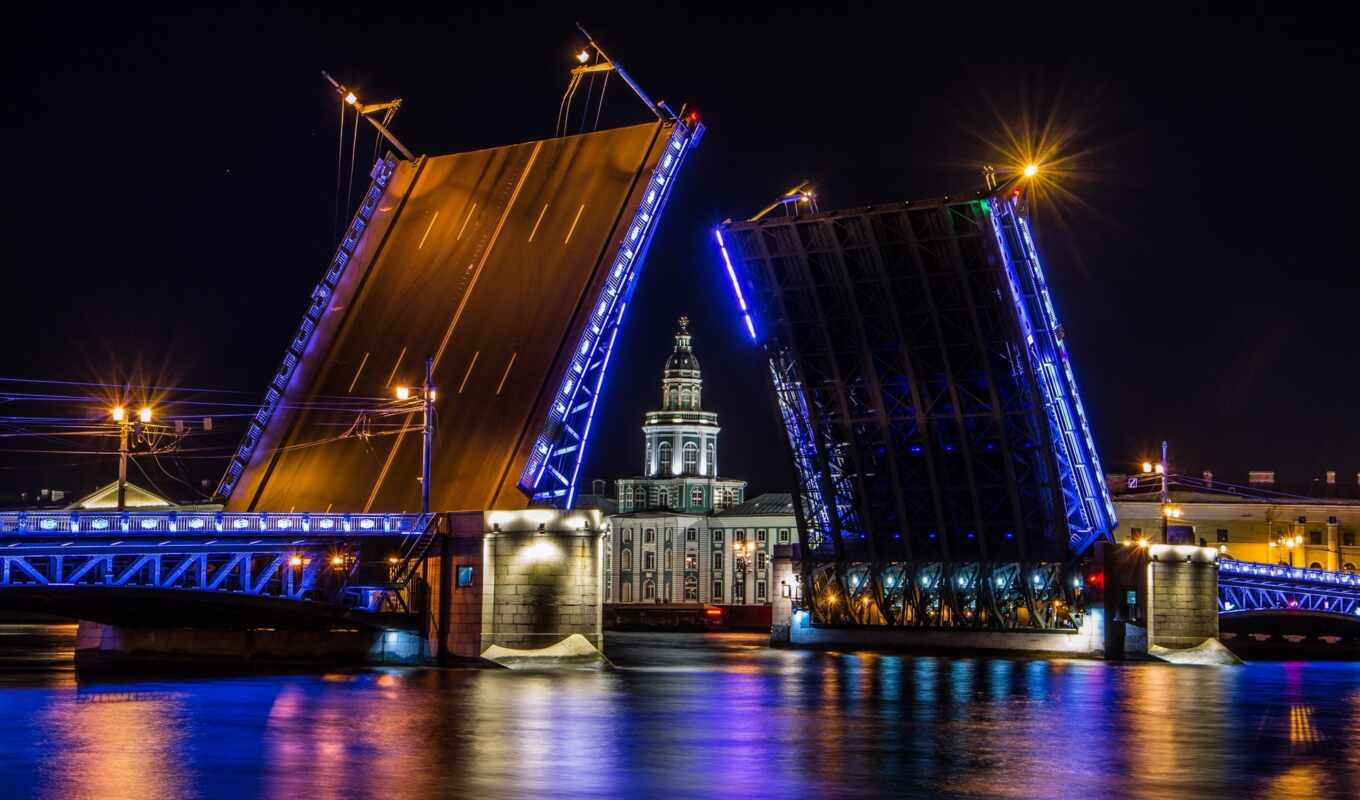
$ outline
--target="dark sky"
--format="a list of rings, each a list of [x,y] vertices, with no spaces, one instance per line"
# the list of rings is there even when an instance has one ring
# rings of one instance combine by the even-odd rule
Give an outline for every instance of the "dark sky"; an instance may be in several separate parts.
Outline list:
[[[641,462],[640,416],[657,402],[659,371],[677,315],[689,314],[706,378],[706,403],[722,415],[722,472],[751,480],[753,492],[789,488],[761,364],[743,336],[708,233],[723,217],[749,214],[800,177],[816,181],[824,209],[971,190],[1004,125],[1045,118],[1070,135],[1073,200],[1039,209],[1040,243],[1106,470],[1127,469],[1169,437],[1178,469],[1241,478],[1248,468],[1276,468],[1286,480],[1303,481],[1331,467],[1351,477],[1360,466],[1357,276],[1352,108],[1360,63],[1348,24],[1319,10],[1293,18],[1130,7],[1117,19],[1095,5],[1066,8],[1057,19],[1033,5],[936,4],[942,17],[869,6],[838,10],[630,5],[614,9],[418,10],[373,3],[351,10],[269,6],[218,12],[178,9],[159,13],[62,7],[8,23],[3,134],[9,167],[3,205],[5,311],[0,376],[98,381],[145,377],[158,383],[243,391],[232,400],[257,401],[334,246],[337,102],[317,73],[325,67],[372,99],[405,98],[395,129],[412,150],[437,154],[550,136],[580,19],[656,97],[697,106],[710,130],[673,196],[624,327],[583,478],[633,474]],[[15,450],[79,446],[0,438],[0,488],[83,488],[95,480],[77,457],[36,456]],[[615,85],[605,113],[617,122],[644,120],[646,113]],[[221,463],[198,458],[189,471],[216,475]]]

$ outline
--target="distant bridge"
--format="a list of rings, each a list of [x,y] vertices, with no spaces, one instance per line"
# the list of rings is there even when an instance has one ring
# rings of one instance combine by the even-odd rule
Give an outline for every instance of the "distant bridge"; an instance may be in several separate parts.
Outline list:
[[[1360,618],[1360,574],[1229,560],[1221,560],[1218,565],[1219,615],[1274,614],[1303,614],[1332,616],[1354,621]]]

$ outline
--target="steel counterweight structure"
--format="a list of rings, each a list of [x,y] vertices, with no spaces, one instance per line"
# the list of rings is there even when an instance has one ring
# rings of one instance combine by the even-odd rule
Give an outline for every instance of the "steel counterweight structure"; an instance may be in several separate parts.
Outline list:
[[[1085,582],[1078,559],[1096,539],[1108,536],[1116,522],[1020,194],[981,193],[968,196],[724,224],[715,235],[748,331],[764,347],[797,472],[805,602],[818,624],[1061,629],[1080,626]]]
[[[693,117],[405,162],[389,156],[375,164],[371,184],[334,258],[311,297],[310,306],[217,490],[230,512],[323,509],[342,512],[407,511],[420,508],[421,450],[412,417],[395,430],[370,428],[363,401],[388,396],[396,385],[418,383],[427,357],[433,357],[438,429],[429,502],[441,511],[523,507],[532,502],[569,508],[609,356],[644,257],[681,164],[704,130]]]

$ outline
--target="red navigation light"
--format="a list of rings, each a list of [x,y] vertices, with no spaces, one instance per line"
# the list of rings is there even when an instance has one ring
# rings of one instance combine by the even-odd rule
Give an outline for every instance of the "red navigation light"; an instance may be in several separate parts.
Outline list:
[[[699,113],[696,111],[691,111],[688,116],[691,123],[695,123],[699,121]]]

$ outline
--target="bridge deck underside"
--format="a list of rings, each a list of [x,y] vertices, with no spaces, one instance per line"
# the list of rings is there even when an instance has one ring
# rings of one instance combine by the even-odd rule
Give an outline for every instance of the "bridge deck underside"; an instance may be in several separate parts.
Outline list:
[[[342,287],[337,290],[313,341],[254,455],[228,500],[228,510],[418,511],[420,505],[421,441],[419,412],[377,417],[358,409],[379,407],[398,385],[420,386],[427,356],[435,357],[436,424],[431,505],[442,510],[524,507],[528,499],[515,487],[525,460],[588,311],[608,272],[609,259],[640,200],[641,188],[665,145],[662,125],[651,124],[434,158],[399,164]]]

